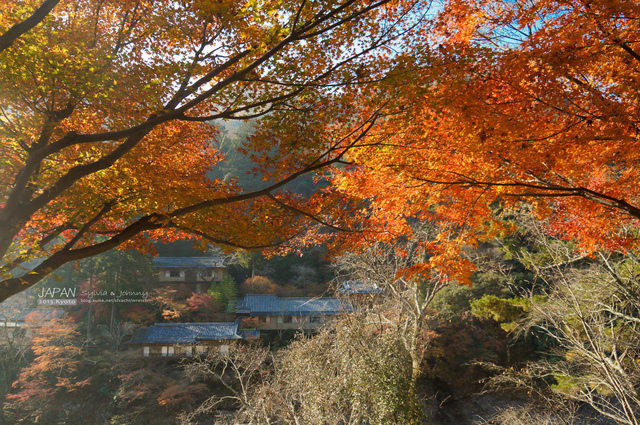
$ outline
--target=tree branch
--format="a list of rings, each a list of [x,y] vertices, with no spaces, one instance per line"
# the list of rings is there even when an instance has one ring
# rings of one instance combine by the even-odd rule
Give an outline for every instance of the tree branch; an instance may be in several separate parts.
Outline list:
[[[42,22],[51,11],[59,2],[61,0],[45,0],[39,8],[35,10],[31,16],[8,29],[4,34],[0,35],[0,52],[8,48],[22,35],[26,33]]]

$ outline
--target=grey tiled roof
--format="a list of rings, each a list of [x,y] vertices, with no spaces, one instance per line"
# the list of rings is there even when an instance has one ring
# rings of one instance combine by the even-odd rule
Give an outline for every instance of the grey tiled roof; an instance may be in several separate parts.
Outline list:
[[[143,328],[138,330],[132,339],[131,343],[135,344],[150,343],[194,343],[199,341],[214,340],[242,339],[238,332],[238,325],[233,322],[213,322],[211,323],[169,323],[155,324],[147,328]]]
[[[322,315],[333,314],[338,314],[346,309],[337,298],[329,297],[284,297],[280,298],[275,295],[262,295],[248,294],[242,299],[238,301],[236,312],[241,313],[255,315],[311,315],[318,314]]]
[[[159,257],[153,259],[154,267],[159,268],[216,268],[225,267],[224,264],[225,259],[222,257]]]
[[[384,292],[378,285],[372,282],[354,281],[346,281],[338,291],[340,293],[349,295],[362,294],[380,294]]]

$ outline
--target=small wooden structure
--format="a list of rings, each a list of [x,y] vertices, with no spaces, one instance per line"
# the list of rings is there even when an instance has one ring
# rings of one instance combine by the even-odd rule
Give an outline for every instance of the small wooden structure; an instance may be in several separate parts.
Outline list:
[[[213,322],[209,323],[157,323],[149,327],[138,329],[134,335],[130,344],[140,346],[143,357],[160,357],[189,356],[212,354],[218,352],[224,355],[229,353],[229,345],[232,341],[243,339],[236,322]]]
[[[150,289],[154,289],[160,287],[170,287],[178,290],[178,295],[189,296],[193,293],[203,293],[208,290],[212,282],[221,281],[229,274],[223,257],[160,257],[152,259],[157,272],[156,276],[150,282]]]
[[[251,318],[252,326],[259,330],[316,329],[327,323],[335,321],[338,315],[350,309],[341,303],[339,299],[332,297],[281,297],[271,294],[249,294],[237,301],[236,312],[242,318]]]

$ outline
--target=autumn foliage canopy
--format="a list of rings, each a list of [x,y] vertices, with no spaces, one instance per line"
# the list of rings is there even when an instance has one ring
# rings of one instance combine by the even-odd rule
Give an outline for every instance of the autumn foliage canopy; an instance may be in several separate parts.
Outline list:
[[[445,227],[432,247],[431,266],[447,265],[453,277],[464,279],[468,267],[460,262],[454,242],[459,246],[509,230],[510,211],[526,206],[545,222],[549,234],[577,241],[586,253],[601,249],[637,250],[637,228],[640,215],[640,195],[638,181],[640,51],[638,47],[640,6],[636,1],[466,1],[450,0],[425,30],[413,53],[402,57],[406,73],[400,78],[386,81],[380,95],[391,99],[386,121],[368,136],[379,138],[380,144],[352,150],[348,156],[355,166],[335,175],[334,183],[340,192],[366,206],[370,217],[375,217],[381,229],[406,232],[405,219],[414,218],[440,221]]]
[[[224,245],[253,248],[270,246],[290,239],[310,223],[322,200],[297,199],[280,188],[304,173],[318,172],[340,161],[346,149],[358,143],[380,116],[374,112],[361,122],[356,99],[368,96],[362,88],[384,76],[388,61],[388,48],[409,30],[405,17],[419,12],[419,3],[408,1],[217,1],[197,0],[177,1],[11,0],[4,2],[0,16],[0,277],[0,300],[25,289],[65,263],[94,255],[124,244],[143,247],[145,238],[169,239],[189,234]],[[251,148],[256,173],[266,181],[263,189],[247,192],[233,179],[210,179],[207,173],[223,159],[215,144],[217,129],[212,120],[243,120],[264,117]]]

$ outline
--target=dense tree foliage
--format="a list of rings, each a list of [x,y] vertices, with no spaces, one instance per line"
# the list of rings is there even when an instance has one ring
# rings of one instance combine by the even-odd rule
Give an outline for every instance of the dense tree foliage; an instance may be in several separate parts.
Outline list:
[[[392,60],[387,53],[419,18],[420,5],[410,1],[271,2],[203,1],[168,2],[65,0],[56,5],[39,23],[8,44],[0,53],[2,113],[0,117],[1,163],[0,244],[3,299],[26,288],[65,263],[97,254],[126,243],[140,244],[144,232],[167,239],[186,232],[229,246],[264,247],[290,238],[321,209],[322,199],[295,200],[293,195],[276,191],[299,176],[340,162],[346,150],[357,144],[381,115],[374,111],[364,122],[357,118],[358,100],[367,96],[366,83],[382,79]],[[243,120],[261,116],[264,129],[252,142],[256,171],[272,184],[259,190],[246,191],[233,179],[208,179],[207,174],[223,157],[212,141],[218,130],[206,122],[217,119]],[[0,15],[0,27],[7,33],[28,20],[38,2],[9,1]]]
[[[89,384],[92,378],[87,376],[79,371],[83,367],[82,356],[82,339],[74,323],[70,321],[60,322],[42,327],[33,340],[33,351],[35,358],[30,364],[22,369],[17,379],[13,384],[15,391],[6,397],[13,402],[8,408],[22,411],[30,420],[37,421],[39,417],[51,421],[69,414],[58,404],[65,394],[79,390]]]
[[[622,1],[553,1],[448,0],[436,19],[423,27],[423,41],[403,58],[402,67],[406,72],[401,78],[385,81],[391,114],[371,137],[382,137],[386,142],[352,151],[349,156],[354,165],[335,176],[333,182],[345,197],[352,199],[360,212],[365,207],[368,224],[378,227],[379,235],[407,233],[404,217],[440,220],[449,226],[441,235],[458,234],[458,245],[474,242],[477,236],[493,238],[506,227],[494,219],[494,212],[503,213],[527,203],[540,218],[547,219],[547,232],[577,241],[586,252],[615,248],[635,249],[638,218],[637,144],[638,140],[638,74],[640,59],[636,43],[639,33],[637,2]],[[461,269],[448,244],[434,247],[430,262],[437,270],[439,257],[449,264],[451,275],[463,280],[466,266]]]

